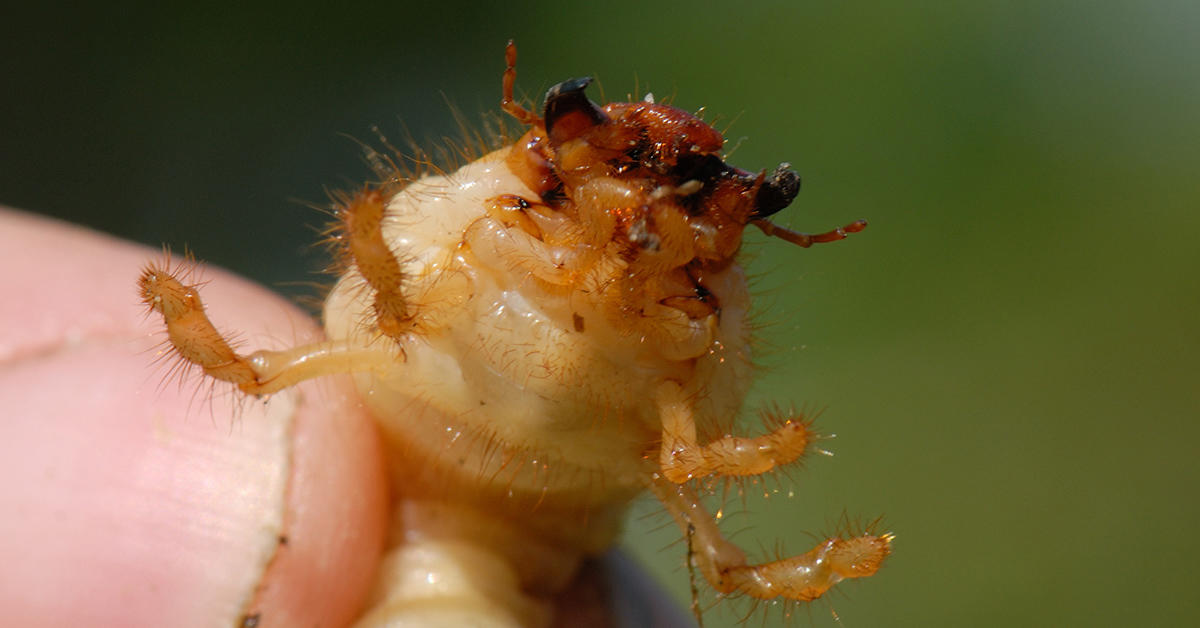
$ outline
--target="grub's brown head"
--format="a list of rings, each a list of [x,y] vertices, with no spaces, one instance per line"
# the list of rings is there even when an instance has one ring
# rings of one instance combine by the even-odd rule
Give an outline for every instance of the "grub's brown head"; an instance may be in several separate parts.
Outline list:
[[[569,214],[586,227],[587,244],[604,248],[615,242],[629,262],[641,270],[659,272],[686,266],[715,270],[728,264],[739,249],[745,225],[781,210],[792,202],[800,188],[800,177],[784,163],[771,174],[747,172],[727,164],[721,155],[724,139],[720,133],[690,112],[650,101],[596,105],[584,93],[591,78],[566,80],[548,90],[542,116],[526,115],[530,128],[509,157],[512,168],[550,206]]]

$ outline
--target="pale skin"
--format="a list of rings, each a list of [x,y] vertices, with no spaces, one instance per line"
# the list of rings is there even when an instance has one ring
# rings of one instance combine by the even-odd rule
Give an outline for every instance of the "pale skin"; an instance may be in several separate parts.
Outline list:
[[[0,577],[0,624],[30,626],[240,625],[248,618],[261,625],[348,625],[362,608],[382,546],[389,503],[380,450],[372,422],[344,381],[326,377],[273,396],[269,404],[217,390],[209,407],[209,388],[196,376],[164,382],[170,365],[149,366],[162,339],[158,320],[148,319],[129,283],[142,265],[162,254],[76,227],[0,208],[0,272],[7,297],[0,301],[0,398],[5,402],[0,437]],[[319,339],[315,321],[281,298],[219,270],[206,269],[205,299],[222,304],[219,325],[238,332],[248,345],[282,347]],[[633,600],[643,609],[662,605],[661,599]]]

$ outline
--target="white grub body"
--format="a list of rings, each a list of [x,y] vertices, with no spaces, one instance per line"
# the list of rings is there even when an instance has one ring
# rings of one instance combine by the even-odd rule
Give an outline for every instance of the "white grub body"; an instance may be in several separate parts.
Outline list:
[[[513,143],[449,173],[408,180],[387,156],[380,159],[382,182],[336,198],[338,219],[329,232],[346,270],[325,302],[326,341],[285,350],[239,355],[206,316],[198,292],[166,268],[149,264],[139,283],[145,305],[161,315],[178,357],[249,395],[268,395],[310,378],[350,372],[382,432],[392,487],[391,537],[362,626],[543,626],[571,623],[558,614],[583,560],[612,546],[630,501],[646,488],[660,501],[687,540],[688,562],[717,594],[739,594],[762,600],[812,601],[843,579],[873,576],[891,551],[892,534],[848,528],[807,554],[756,564],[723,536],[697,490],[725,481],[756,477],[799,460],[814,442],[803,416],[765,411],[767,433],[745,437],[732,432],[751,378],[748,289],[738,258],[747,226],[803,247],[839,240],[866,227],[863,221],[815,235],[790,231],[767,220],[790,204],[799,191],[800,177],[783,163],[773,173],[744,171],[723,161],[723,136],[693,113],[648,101],[597,105],[586,98],[587,79],[569,79],[550,89],[540,116],[512,101],[516,51],[508,44],[502,108],[528,129]]]
[[[614,542],[629,501],[646,488],[649,476],[656,472],[662,429],[655,388],[666,379],[685,383],[701,429],[738,411],[750,380],[746,312],[749,301],[742,270],[734,263],[706,278],[706,285],[721,298],[722,313],[699,320],[665,318],[661,324],[676,326],[669,335],[637,336],[618,322],[600,295],[538,280],[528,269],[556,253],[487,215],[487,202],[502,195],[538,198],[510,169],[503,148],[444,176],[428,176],[408,185],[389,202],[382,233],[409,277],[404,289],[419,312],[416,329],[397,343],[372,328],[372,293],[354,270],[340,280],[326,302],[325,318],[328,337],[396,356],[384,366],[357,373],[356,384],[383,431],[395,499],[393,530],[374,604],[362,625],[409,625],[388,622],[411,616],[414,625],[428,625],[444,611],[447,625],[467,607],[495,606],[496,625],[537,625],[549,618],[543,600],[566,586],[584,556],[601,553]],[[434,598],[420,582],[429,574],[441,582]]]

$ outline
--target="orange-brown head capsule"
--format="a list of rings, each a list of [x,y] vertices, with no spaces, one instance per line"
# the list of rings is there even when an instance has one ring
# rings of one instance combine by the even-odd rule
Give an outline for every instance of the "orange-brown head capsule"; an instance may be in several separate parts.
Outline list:
[[[526,183],[559,211],[578,214],[578,206],[590,202],[588,183],[607,177],[617,182],[629,201],[606,208],[613,213],[618,227],[610,236],[627,247],[629,256],[636,257],[643,251],[658,252],[666,241],[674,248],[665,255],[675,268],[695,261],[708,265],[723,265],[736,253],[745,224],[768,216],[789,205],[799,191],[800,177],[783,164],[770,176],[753,174],[726,164],[719,153],[725,141],[719,132],[689,112],[655,102],[613,103],[600,107],[583,95],[590,78],[566,80],[547,91],[543,118],[535,121],[510,158]]]
[[[568,247],[561,264],[582,285],[591,283],[602,289],[588,293],[608,303],[611,319],[644,316],[652,304],[674,310],[695,321],[720,311],[721,299],[706,284],[707,276],[728,266],[739,250],[745,225],[773,214],[789,204],[799,191],[800,177],[783,164],[771,175],[749,173],[726,163],[720,153],[725,141],[721,134],[695,115],[675,107],[652,102],[594,104],[584,93],[590,78],[567,80],[549,89],[540,119],[522,108],[514,114],[531,126],[505,159],[514,174],[539,195],[545,209],[567,224],[561,243]],[[618,261],[604,266],[605,257]]]

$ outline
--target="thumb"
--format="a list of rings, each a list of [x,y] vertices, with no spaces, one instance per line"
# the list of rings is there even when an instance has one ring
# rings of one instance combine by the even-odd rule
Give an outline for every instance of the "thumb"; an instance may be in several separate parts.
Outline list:
[[[9,296],[0,305],[0,392],[5,418],[0,423],[0,553],[0,623],[31,626],[86,625],[106,626],[337,625],[349,623],[364,601],[382,545],[387,494],[375,428],[346,381],[316,381],[266,401],[243,400],[189,378],[160,385],[164,373],[149,367],[160,338],[142,313],[131,288],[141,265],[156,254],[85,230],[16,213],[0,212],[0,271]],[[320,334],[308,318],[265,290],[213,271],[204,296],[219,307],[218,324],[258,346],[270,337],[287,344],[309,341]]]

